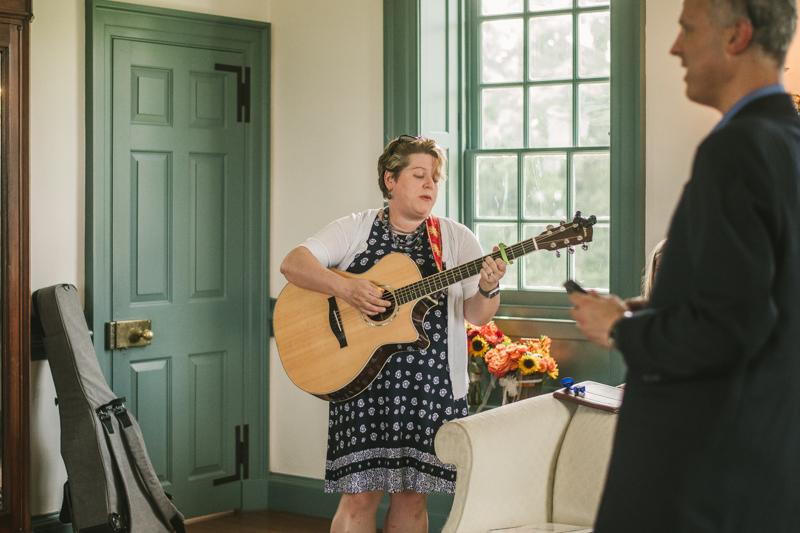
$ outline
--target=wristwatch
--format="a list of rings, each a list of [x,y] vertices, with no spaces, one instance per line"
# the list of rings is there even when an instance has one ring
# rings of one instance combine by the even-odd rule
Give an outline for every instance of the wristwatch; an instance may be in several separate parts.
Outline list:
[[[624,312],[622,316],[613,326],[609,333],[608,343],[615,349],[617,348],[616,337],[616,332],[617,328],[622,320],[627,318],[631,318],[634,314],[629,310]]]
[[[500,292],[499,281],[498,284],[495,288],[488,292],[484,291],[478,284],[478,290],[481,295],[486,298],[489,299],[493,298],[499,294]]]

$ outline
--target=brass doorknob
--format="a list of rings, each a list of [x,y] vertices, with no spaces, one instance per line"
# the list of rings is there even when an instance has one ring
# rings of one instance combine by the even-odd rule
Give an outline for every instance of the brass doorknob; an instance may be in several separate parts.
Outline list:
[[[137,329],[131,331],[129,337],[130,341],[135,343],[142,339],[150,341],[154,338],[154,334],[152,330],[148,329],[141,330]]]

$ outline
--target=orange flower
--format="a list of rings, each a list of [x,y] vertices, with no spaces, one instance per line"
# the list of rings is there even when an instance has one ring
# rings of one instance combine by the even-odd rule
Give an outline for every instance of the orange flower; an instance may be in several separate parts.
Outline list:
[[[496,345],[503,340],[504,335],[497,327],[493,322],[489,322],[489,323],[481,327],[479,331],[482,336],[492,345]]]
[[[502,345],[486,353],[485,357],[489,371],[493,373],[498,378],[502,377],[511,370],[512,363],[508,351]]]
[[[546,365],[547,369],[546,369],[548,376],[554,379],[558,377],[559,373],[557,364],[554,359],[549,356],[545,356],[543,359]]]
[[[550,351],[551,340],[548,336],[542,335],[540,338],[541,353],[544,355],[549,355]]]

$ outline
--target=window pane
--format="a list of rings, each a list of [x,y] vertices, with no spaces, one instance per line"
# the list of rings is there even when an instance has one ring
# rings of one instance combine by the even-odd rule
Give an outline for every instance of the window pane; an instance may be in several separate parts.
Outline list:
[[[517,224],[486,224],[476,224],[476,234],[483,250],[487,254],[492,252],[494,247],[501,242],[509,246],[517,243]],[[518,267],[518,263],[516,260],[513,265],[507,265],[506,274],[501,281],[500,286],[504,289],[517,289]]]
[[[579,76],[584,77],[608,77],[610,73],[610,14],[607,10],[603,12],[580,14],[579,19]]]
[[[573,40],[572,29],[572,14],[548,17],[535,17],[530,19],[529,28],[529,78],[536,81],[572,78],[572,44]]]
[[[540,250],[525,256],[522,261],[523,275],[523,289],[552,290],[563,291],[563,284],[567,277],[567,261],[564,254],[559,258],[553,251]],[[523,238],[527,239],[537,236],[546,230],[546,224],[525,224],[523,228]]]
[[[482,81],[486,83],[509,82],[522,81],[523,63],[523,19],[511,19],[486,22],[482,24],[482,40],[481,44],[482,56]]]
[[[567,207],[567,159],[565,154],[524,156],[524,218],[557,218],[562,219],[565,215]]]
[[[567,147],[572,145],[572,85],[531,86],[529,96],[529,142],[531,148]]]
[[[578,5],[580,7],[587,7],[598,6],[609,5],[609,0],[579,0]]]
[[[512,88],[484,89],[482,93],[482,148],[515,148],[522,147],[523,137],[523,92],[521,88]]]
[[[610,215],[610,153],[604,153],[593,153],[575,154],[573,158],[573,166],[575,189],[575,209],[581,211],[585,216],[594,215],[598,217],[606,217]]]
[[[546,11],[560,9],[568,9],[573,7],[572,0],[529,0],[529,11]]]
[[[476,212],[478,218],[517,218],[518,177],[516,156],[484,156],[476,158],[477,176],[476,199]]]
[[[481,5],[481,11],[482,15],[495,15],[511,13],[518,13],[522,12],[524,4],[524,0],[482,0]]]
[[[579,130],[580,138],[578,143],[582,146],[608,146],[610,142],[610,83],[592,83],[579,85]]]
[[[596,224],[593,228],[593,241],[588,244],[589,249],[585,251],[576,246],[576,252],[571,256],[574,263],[574,280],[587,289],[593,289],[605,292],[609,290],[609,224]]]

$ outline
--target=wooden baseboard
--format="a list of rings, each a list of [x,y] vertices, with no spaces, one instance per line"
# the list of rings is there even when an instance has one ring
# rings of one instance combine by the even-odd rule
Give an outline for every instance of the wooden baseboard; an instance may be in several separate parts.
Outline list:
[[[323,480],[270,472],[269,479],[269,493],[268,508],[313,516],[332,518],[337,510],[340,494],[325,493]],[[436,532],[441,531],[451,510],[454,494],[431,493],[428,498],[429,532]],[[388,494],[384,496],[377,513],[377,527],[382,529],[384,517],[388,509],[389,501]]]
[[[31,520],[31,529],[33,533],[73,533],[72,525],[61,523],[58,518],[59,512],[51,513],[33,516]]]

